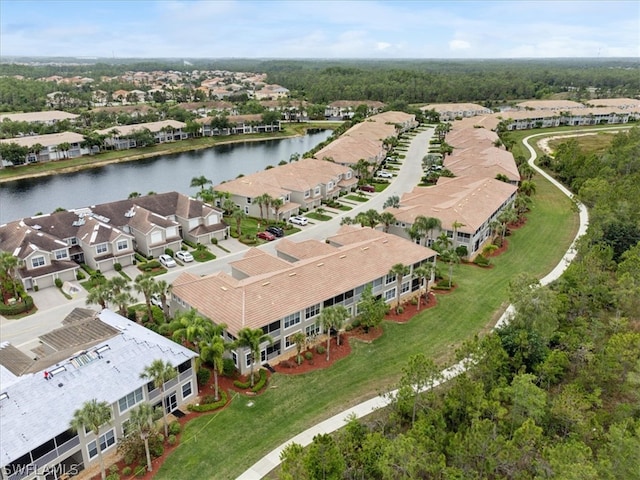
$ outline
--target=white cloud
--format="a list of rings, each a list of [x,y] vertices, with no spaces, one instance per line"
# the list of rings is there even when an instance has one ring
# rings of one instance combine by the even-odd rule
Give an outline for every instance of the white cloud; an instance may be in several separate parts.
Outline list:
[[[468,41],[456,39],[449,42],[449,46],[450,50],[463,50],[470,49],[471,45]]]

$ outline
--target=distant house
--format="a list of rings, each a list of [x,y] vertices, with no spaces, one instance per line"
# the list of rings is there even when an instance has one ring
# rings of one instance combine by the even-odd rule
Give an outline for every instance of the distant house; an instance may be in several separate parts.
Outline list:
[[[106,309],[99,313],[86,309],[75,309],[63,322],[63,326],[39,338],[40,345],[28,354],[5,342],[0,344],[0,466],[1,478],[11,480],[31,480],[46,478],[69,478],[98,464],[97,441],[107,455],[115,451],[125,434],[124,429],[133,407],[145,401],[169,413],[194,400],[198,393],[194,352],[123,317]],[[107,402],[111,411],[111,422],[100,429],[99,439],[91,432],[70,430],[70,423],[76,410],[92,399]],[[155,360],[167,362],[176,369],[177,377],[164,384],[164,393],[139,375]]]
[[[364,104],[367,108],[366,113],[367,117],[378,113],[384,108],[385,104],[379,101],[363,100],[339,100],[330,103],[325,109],[324,116],[329,119],[349,120],[353,118],[358,107]]]
[[[253,114],[249,115],[230,115],[225,117],[229,126],[225,128],[219,128],[212,124],[213,117],[200,118],[194,121],[201,125],[200,134],[204,136],[231,135],[241,134],[268,133],[277,132],[281,130],[280,121],[270,124],[265,124],[260,114]]]
[[[422,111],[433,110],[438,113],[440,117],[440,121],[450,121],[482,115],[493,114],[492,110],[481,105],[470,103],[443,103],[441,104],[429,104],[421,108]]]
[[[50,111],[46,111],[22,113],[16,113],[0,114],[0,122],[7,120],[15,122],[20,122],[35,123],[47,125],[51,125],[64,120],[75,121],[79,116],[79,115],[57,110],[52,110]]]
[[[182,130],[186,127],[185,123],[174,120],[163,120],[165,121],[151,122],[129,125],[120,125],[96,131],[97,134],[103,135],[107,136],[104,142],[105,146],[118,150],[134,148],[138,146],[136,140],[131,136],[136,133],[147,130],[153,134],[155,143],[163,143],[181,140],[188,138],[188,134]]]
[[[72,132],[62,132],[53,134],[26,136],[7,139],[0,139],[0,143],[10,144],[12,143],[32,150],[27,154],[25,159],[26,163],[44,162],[69,158],[74,158],[89,154],[91,150],[84,145],[84,139],[83,135]],[[2,164],[5,166],[13,165],[2,159]],[[38,144],[41,148],[37,151],[33,151],[33,147],[37,148]]]

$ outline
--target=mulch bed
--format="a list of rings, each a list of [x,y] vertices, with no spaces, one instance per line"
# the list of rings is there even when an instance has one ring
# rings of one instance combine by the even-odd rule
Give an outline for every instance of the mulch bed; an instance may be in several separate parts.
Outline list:
[[[403,312],[398,314],[394,308],[390,309],[389,313],[385,316],[385,320],[397,323],[405,323],[407,322],[422,310],[433,307],[437,304],[436,297],[433,292],[429,292],[426,297],[423,295],[420,296],[420,306],[411,304],[410,302],[405,302],[403,305]]]

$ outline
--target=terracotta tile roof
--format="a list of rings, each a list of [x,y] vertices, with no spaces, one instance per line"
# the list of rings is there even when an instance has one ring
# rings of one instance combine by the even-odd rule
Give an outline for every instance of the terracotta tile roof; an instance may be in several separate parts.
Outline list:
[[[82,143],[84,139],[83,135],[72,132],[60,132],[62,133],[57,133],[41,135],[37,135],[4,139],[0,139],[0,143],[14,143],[24,147],[30,147],[40,143],[43,147],[56,146],[62,143]]]
[[[528,108],[536,110],[563,110],[579,108],[583,108],[585,106],[582,104],[574,101],[566,100],[531,100],[516,104],[516,107],[524,109]]]
[[[240,273],[242,278],[272,272],[276,272],[290,267],[290,263],[267,253],[262,250],[255,248],[251,248],[245,255],[243,259],[229,263],[234,272],[236,271]],[[234,273],[233,277],[238,278],[238,276]]]
[[[308,258],[324,254],[328,254],[335,251],[334,247],[331,246],[324,242],[312,239],[299,242],[294,242],[288,239],[282,238],[276,247],[278,255],[283,254],[297,261]]]
[[[335,163],[354,165],[363,158],[368,160],[379,156],[383,150],[382,141],[376,141],[364,138],[353,137],[348,135],[343,135],[331,143],[314,154],[314,158],[319,159],[332,158]]]
[[[79,115],[61,111],[54,110],[50,111],[46,111],[22,113],[14,113],[0,114],[0,123],[6,119],[16,122],[48,122],[66,120],[73,120],[79,117]]]
[[[293,313],[386,275],[392,266],[397,263],[411,265],[431,258],[435,255],[433,251],[396,236],[385,234],[381,237],[375,233],[373,238],[334,249],[331,253],[325,253],[325,247],[321,254],[295,262],[288,268],[278,271],[259,274],[238,281],[221,272],[202,278],[189,274],[181,274],[173,284],[173,294],[216,323],[226,323],[230,333],[234,335],[243,327],[259,328]],[[259,255],[246,260],[245,270],[251,269],[248,262],[252,259],[258,263],[264,262]],[[367,233],[374,233],[370,228]]]
[[[433,110],[440,113],[470,112],[483,112],[490,113],[491,110],[481,105],[472,103],[440,103],[438,104],[429,104],[424,106],[419,109],[424,110]]]
[[[516,186],[492,178],[472,177],[466,177],[446,178],[442,177],[437,185],[429,187],[416,187],[410,192],[404,195],[401,199],[399,208],[388,208],[384,211],[390,211],[398,221],[411,225],[419,215],[440,219],[443,229],[452,230],[454,221],[466,224],[457,231],[473,234],[485,222],[511,197],[518,191]]]
[[[185,123],[174,120],[163,120],[163,121],[140,123],[141,124],[123,125],[118,125],[100,130],[96,130],[96,133],[104,135],[109,135],[112,131],[117,130],[119,136],[125,136],[144,129],[147,129],[153,133],[157,132],[166,127],[174,129],[179,129],[187,127]]]

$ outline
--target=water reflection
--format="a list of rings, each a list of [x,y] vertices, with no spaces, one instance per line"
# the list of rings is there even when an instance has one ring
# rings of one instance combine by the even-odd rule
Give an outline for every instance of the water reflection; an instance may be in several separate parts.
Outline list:
[[[203,175],[217,184],[235,178],[240,174],[248,174],[263,170],[268,165],[276,166],[281,160],[288,161],[293,153],[303,154],[328,137],[332,131],[322,131],[301,137],[286,139],[221,145],[211,148],[116,164],[68,174],[14,181],[0,184],[0,224],[42,212],[49,213],[59,207],[67,209],[108,202],[126,198],[133,192],[144,194],[151,192],[177,191],[194,196],[198,188],[190,188],[191,178]]]

